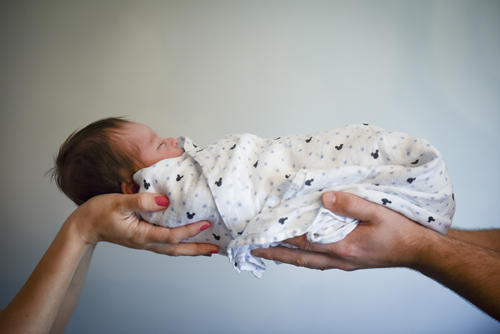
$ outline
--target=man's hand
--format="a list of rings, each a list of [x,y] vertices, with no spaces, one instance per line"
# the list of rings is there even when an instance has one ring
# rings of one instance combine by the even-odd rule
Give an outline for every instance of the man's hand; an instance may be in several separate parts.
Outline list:
[[[281,247],[253,250],[253,255],[298,266],[316,269],[327,269],[336,268],[349,271],[358,269],[406,266],[411,266],[418,260],[420,247],[418,241],[430,234],[436,233],[383,206],[372,203],[354,195],[341,192],[330,192],[324,194],[322,199],[324,207],[337,214],[359,220],[359,225],[344,239],[336,243],[328,244],[310,243],[304,235],[284,241],[299,248],[297,249]]]

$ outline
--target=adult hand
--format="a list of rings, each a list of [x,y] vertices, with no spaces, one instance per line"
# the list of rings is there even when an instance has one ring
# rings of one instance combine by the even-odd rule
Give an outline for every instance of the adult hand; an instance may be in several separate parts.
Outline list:
[[[207,244],[179,244],[180,241],[197,234],[202,230],[210,226],[208,222],[204,221],[173,229],[155,226],[138,219],[134,212],[155,211],[166,209],[169,200],[163,196],[143,193],[134,195],[108,194],[92,198],[75,210],[66,221],[25,284],[3,311],[0,310],[0,333],[63,333],[74,309],[83,287],[96,243],[106,241],[132,248],[149,250],[170,255],[203,255],[218,252],[218,246]]]
[[[299,248],[297,249],[279,247],[253,250],[253,255],[298,266],[316,269],[327,269],[336,268],[344,270],[353,270],[367,268],[395,267],[402,266],[411,267],[418,261],[419,247],[418,240],[425,237],[428,233],[435,233],[412,221],[400,214],[385,207],[370,202],[351,194],[340,192],[328,192],[323,195],[322,199],[324,207],[340,215],[358,219],[360,224],[341,241],[329,244],[310,243],[305,236],[301,236],[286,240],[285,242]]]
[[[298,250],[281,247],[254,250],[252,253],[256,256],[304,267],[319,269],[339,268],[345,270],[353,270],[365,268],[406,267],[416,270],[454,291],[491,316],[500,321],[500,256],[498,244],[500,237],[500,230],[480,231],[457,231],[451,230],[450,237],[432,231],[383,206],[369,202],[351,194],[335,192],[323,194],[323,206],[337,214],[358,219],[360,223],[347,237],[336,243],[322,245],[308,242],[304,236],[287,239],[287,243],[298,247]]]
[[[191,256],[212,254],[218,252],[218,246],[210,244],[180,243],[184,239],[194,236],[210,226],[207,220],[176,228],[168,228],[156,226],[140,220],[134,212],[147,212],[163,210],[168,206],[168,197],[146,193],[129,195],[119,194],[110,194],[93,197],[81,206],[68,218],[67,223],[73,226],[82,240],[86,244],[94,244],[101,241],[109,242],[135,249],[143,249],[172,256],[187,255]]]

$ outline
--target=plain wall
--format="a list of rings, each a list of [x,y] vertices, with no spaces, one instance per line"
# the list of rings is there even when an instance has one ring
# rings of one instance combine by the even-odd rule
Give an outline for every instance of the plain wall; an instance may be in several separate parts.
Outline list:
[[[28,277],[68,215],[76,208],[45,175],[59,146],[72,131],[102,117],[124,115],[149,126],[165,136],[186,135],[204,146],[227,134],[249,132],[268,138],[291,133],[308,133],[350,123],[368,123],[426,138],[442,152],[453,180],[457,207],[454,226],[461,228],[500,228],[498,213],[500,118],[500,1],[59,1],[3,1],[0,6],[0,185],[0,308],[4,308]],[[297,333],[307,331],[313,333],[499,333],[500,324],[445,288],[418,273],[405,269],[383,269],[346,272],[331,270],[323,272],[268,263],[268,270],[260,281],[248,273],[236,274],[224,256],[173,258],[102,243],[97,247],[83,293],[68,327],[67,333]]]

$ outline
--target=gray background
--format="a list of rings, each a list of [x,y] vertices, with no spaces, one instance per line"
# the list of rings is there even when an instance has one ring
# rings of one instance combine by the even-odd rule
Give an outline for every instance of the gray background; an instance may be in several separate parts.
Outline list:
[[[454,185],[458,208],[454,223],[457,228],[500,228],[498,217],[500,96],[500,1],[83,1],[77,2],[3,1],[0,7],[0,183],[0,308],[4,307],[23,284],[68,215],[75,208],[43,174],[50,168],[58,147],[72,131],[104,116],[128,115],[132,120],[147,124],[164,136],[186,135],[205,146],[228,133],[252,132],[267,138],[292,133],[308,133],[349,123],[370,123],[428,139],[445,157]],[[159,332],[250,333],[263,332],[418,333],[484,333],[500,331],[500,325],[445,288],[418,273],[403,269],[322,272],[269,263],[268,271],[260,281],[248,273],[236,274],[225,257],[173,258],[102,243],[97,248],[80,302],[68,327],[68,333],[154,333]]]

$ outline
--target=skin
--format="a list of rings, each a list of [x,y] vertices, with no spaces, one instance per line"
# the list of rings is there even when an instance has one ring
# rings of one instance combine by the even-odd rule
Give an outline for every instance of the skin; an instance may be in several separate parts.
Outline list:
[[[298,247],[298,249],[280,247],[256,250],[251,252],[256,256],[307,268],[353,270],[371,268],[404,267],[416,270],[449,288],[494,318],[500,321],[500,246],[500,230],[476,231],[468,231],[450,230],[446,237],[413,222],[402,215],[382,206],[372,203],[353,195],[345,193],[329,192],[322,197],[324,207],[340,215],[358,219],[361,224],[343,240],[336,243],[323,245],[309,242],[304,235],[287,240],[287,243]]]
[[[126,142],[130,142],[137,146],[139,155],[138,157],[142,164],[138,166],[137,171],[143,168],[151,166],[161,160],[180,157],[185,151],[181,148],[177,147],[178,144],[176,138],[164,138],[147,126],[143,124],[130,122],[124,125],[120,135],[123,136]],[[137,193],[138,189],[130,176],[127,181],[122,183],[122,193],[128,194]]]
[[[94,197],[76,209],[64,223],[50,246],[24,285],[14,298],[0,314],[0,333],[63,333],[66,326],[73,312],[85,281],[92,256],[97,243],[105,241],[131,248],[148,250],[157,253],[175,256],[186,255],[194,256],[201,255],[210,255],[218,252],[218,246],[208,244],[178,243],[184,239],[194,236],[211,225],[204,221],[173,229],[154,226],[138,219],[134,212],[139,211],[153,211],[164,210],[168,204],[164,197],[153,194],[137,194],[133,195],[109,194]]]

